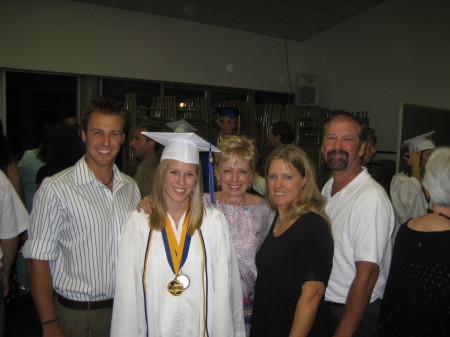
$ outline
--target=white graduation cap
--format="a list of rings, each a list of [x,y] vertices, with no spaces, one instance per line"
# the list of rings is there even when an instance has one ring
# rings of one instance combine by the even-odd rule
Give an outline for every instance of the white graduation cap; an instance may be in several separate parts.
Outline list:
[[[193,132],[197,130],[194,126],[189,123],[184,119],[182,119],[180,120],[168,123],[166,123],[166,127],[167,126],[175,132],[178,133],[186,133]]]
[[[187,163],[199,164],[199,151],[206,152],[210,151],[210,143],[193,133],[183,133],[161,132],[147,132],[143,131],[142,134],[165,146],[161,156],[161,160],[166,159],[172,159]],[[216,147],[211,145],[211,152],[220,152],[220,150]]]
[[[432,149],[436,148],[436,145],[430,140],[430,136],[434,133],[435,133],[435,130],[432,131],[415,137],[404,141],[401,146],[404,147],[404,146],[408,146],[408,152],[411,152],[418,147],[419,151],[423,151],[428,149]]]

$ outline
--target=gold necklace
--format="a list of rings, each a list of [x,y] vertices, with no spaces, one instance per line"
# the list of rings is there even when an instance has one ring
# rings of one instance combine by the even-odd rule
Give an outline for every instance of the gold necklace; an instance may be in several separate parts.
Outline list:
[[[282,220],[280,216],[277,219],[276,223],[273,230],[273,233],[276,234],[276,233],[279,228],[280,226],[281,228],[281,223],[285,220]]]
[[[238,223],[242,221],[241,220],[244,214],[249,208],[247,202],[247,193],[244,193],[244,194],[241,199],[237,205],[230,204],[223,201],[222,198],[217,198],[215,202],[214,206],[220,210],[224,213],[227,220],[230,224]],[[235,218],[231,218],[230,214],[225,210],[225,206],[222,205],[238,206],[240,209],[239,213]],[[222,192],[221,195],[219,196],[222,196]]]

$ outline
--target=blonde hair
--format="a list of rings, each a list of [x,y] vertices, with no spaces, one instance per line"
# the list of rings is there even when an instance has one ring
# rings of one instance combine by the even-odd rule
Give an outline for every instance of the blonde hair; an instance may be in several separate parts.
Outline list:
[[[302,149],[294,145],[287,145],[276,149],[269,155],[266,164],[266,181],[268,178],[269,168],[271,163],[276,159],[280,159],[298,171],[302,176],[306,178],[306,181],[302,191],[294,201],[289,206],[287,210],[287,216],[290,220],[295,219],[308,212],[313,212],[319,214],[326,220],[329,226],[329,220],[324,211],[325,205],[325,201],[318,189],[316,181],[315,168],[308,156]],[[268,193],[268,203],[275,211],[277,207],[270,192]]]
[[[153,209],[149,222],[150,228],[154,230],[162,230],[165,226],[167,214],[165,185],[165,175],[168,169],[169,164],[171,160],[167,159],[163,159],[158,166],[155,177],[155,181],[152,192],[153,199],[152,202]],[[200,229],[205,211],[202,200],[202,179],[199,165],[197,165],[196,175],[197,173],[197,179],[192,192],[189,197],[189,209],[190,217],[188,227],[188,234],[193,235],[196,230]]]
[[[252,173],[255,172],[259,157],[258,149],[257,149],[255,140],[251,138],[241,135],[229,135],[222,140],[217,146],[221,151],[221,152],[214,153],[214,165],[216,169],[217,169],[220,162],[223,162],[228,160],[235,156],[239,158],[247,160],[252,171]]]

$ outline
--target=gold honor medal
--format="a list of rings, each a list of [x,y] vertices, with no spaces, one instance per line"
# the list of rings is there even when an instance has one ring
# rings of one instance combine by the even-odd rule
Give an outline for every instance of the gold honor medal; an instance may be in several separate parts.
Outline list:
[[[188,276],[184,274],[180,273],[180,274],[176,276],[175,280],[179,281],[182,285],[183,286],[183,290],[185,290],[189,287],[190,283],[190,280]]]
[[[180,281],[175,278],[176,279],[172,280],[168,283],[167,289],[170,294],[174,296],[179,296],[183,293],[184,289],[183,290],[183,285]]]
[[[184,220],[183,227],[179,244],[177,241],[169,220],[167,217],[165,229],[162,231],[167,259],[175,275],[174,279],[169,282],[167,286],[167,289],[170,294],[174,296],[180,296],[183,292],[183,291],[189,287],[190,281],[188,277],[182,273],[181,268],[184,263],[190,243],[190,236],[187,236],[187,230],[189,219],[189,213],[187,213]],[[187,243],[185,248],[185,242]]]

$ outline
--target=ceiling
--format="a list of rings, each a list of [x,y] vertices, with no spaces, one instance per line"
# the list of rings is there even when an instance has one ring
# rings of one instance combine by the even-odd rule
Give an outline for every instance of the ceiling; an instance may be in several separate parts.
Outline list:
[[[296,41],[303,41],[339,23],[368,9],[385,0],[188,0],[76,0],[83,2],[141,12],[200,23],[223,27]]]

